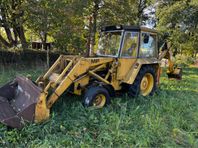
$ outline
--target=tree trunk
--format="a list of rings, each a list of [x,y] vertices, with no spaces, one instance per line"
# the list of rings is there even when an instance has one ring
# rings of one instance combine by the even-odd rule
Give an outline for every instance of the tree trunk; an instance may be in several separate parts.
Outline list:
[[[44,41],[43,39],[44,43],[43,41],[44,50],[46,50],[47,55],[46,53],[47,58],[45,59],[47,59],[46,64],[47,62],[47,68],[51,67],[50,66],[49,63],[50,59],[49,54],[50,51],[48,50],[50,50],[47,46],[47,33],[45,31],[44,36]]]
[[[50,50],[47,46],[47,33],[44,31],[42,31],[42,33],[40,35],[42,43],[42,50],[43,48],[46,52],[46,61],[47,67],[48,69],[50,65],[49,64],[50,59],[49,54],[50,51],[48,50]]]
[[[142,9],[141,8],[142,4],[142,0],[139,0],[138,9],[138,25],[141,25],[142,19]]]
[[[16,46],[18,43],[18,35],[16,30],[15,29],[13,30],[14,36],[14,42]]]
[[[12,46],[16,45],[14,43],[13,37],[12,39],[12,34],[10,30],[7,26],[4,27],[6,34],[7,38]]]
[[[27,42],[25,37],[24,30],[23,26],[20,26],[15,28],[21,42],[22,46],[22,47],[24,50],[27,49],[28,45],[27,47]]]
[[[8,42],[0,35],[0,42],[3,43],[4,46],[8,47],[12,47],[12,45]]]
[[[86,50],[85,56],[89,56],[90,50],[91,38],[91,34],[92,30],[91,32],[92,28],[92,16],[89,16],[89,30],[87,39],[87,43],[86,48],[87,46],[87,52]]]
[[[47,64],[47,66],[48,70],[50,66],[49,62],[50,64],[50,56],[49,51],[50,53],[49,49],[50,50],[48,46],[47,51],[47,59],[46,57],[47,61],[46,60]]]
[[[15,46],[14,41],[12,37],[12,34],[9,27],[8,26],[7,22],[6,22],[2,20],[3,25],[4,23],[3,27],[5,31],[6,35],[10,45],[9,44],[9,48],[10,46],[14,46],[14,44]]]
[[[91,31],[90,46],[89,56],[91,56],[93,53],[95,42],[95,36],[97,29],[97,19],[99,7],[99,3],[100,2],[96,1],[94,3],[93,13],[92,14],[93,19],[93,23],[91,23],[91,29],[90,27]]]
[[[1,12],[0,15],[1,13],[1,18],[0,23],[1,21],[2,26],[4,29],[6,33],[7,38],[11,45],[14,46],[14,41],[12,37],[12,32],[11,34],[9,23],[7,21],[6,13],[4,8],[1,7],[0,12]]]
[[[138,3],[138,25],[142,25],[143,19],[143,14],[145,7],[146,9],[146,4],[147,0],[139,0]]]
[[[44,36],[43,45],[45,50],[47,50],[47,43],[46,45],[47,41],[47,33],[45,31]]]

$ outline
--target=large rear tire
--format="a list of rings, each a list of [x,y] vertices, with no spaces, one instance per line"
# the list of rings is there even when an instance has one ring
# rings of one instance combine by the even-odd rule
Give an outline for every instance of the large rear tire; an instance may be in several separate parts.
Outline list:
[[[153,95],[156,89],[157,84],[156,77],[156,72],[154,67],[150,65],[145,65],[147,66],[143,66],[139,72],[133,84],[131,86],[130,84],[129,90],[128,92],[129,96],[134,97],[138,97],[136,96],[140,95],[144,96]]]
[[[89,88],[87,88],[89,89],[85,92],[83,104],[86,107],[90,107],[101,108],[108,104],[110,104],[110,97],[109,93],[106,88],[105,88],[101,86],[94,86]]]

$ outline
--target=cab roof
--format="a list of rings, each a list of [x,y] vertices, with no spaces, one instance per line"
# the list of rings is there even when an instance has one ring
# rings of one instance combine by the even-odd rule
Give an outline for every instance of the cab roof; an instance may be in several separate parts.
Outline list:
[[[117,31],[121,30],[130,31],[137,31],[138,32],[142,31],[156,33],[158,32],[154,29],[148,28],[149,27],[135,26],[131,26],[119,25],[115,25],[113,26],[108,26],[102,27],[101,31]]]

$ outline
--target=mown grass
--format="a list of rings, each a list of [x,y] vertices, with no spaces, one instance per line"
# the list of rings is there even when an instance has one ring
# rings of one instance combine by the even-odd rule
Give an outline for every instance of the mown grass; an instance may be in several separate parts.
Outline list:
[[[160,87],[155,95],[151,97],[146,97],[130,98],[125,95],[116,98],[112,100],[112,104],[102,109],[94,110],[89,108],[87,109],[82,106],[80,97],[71,96],[66,94],[60,98],[53,108],[51,114],[51,118],[43,123],[39,124],[32,124],[27,126],[21,130],[16,130],[7,131],[5,126],[0,125],[0,146],[5,147],[14,147],[18,146],[23,147],[91,147],[161,147],[198,147],[198,68],[184,68],[183,81],[168,80],[164,74],[161,78],[161,83]],[[0,85],[20,74],[21,75],[32,74],[34,79],[42,72],[42,67],[25,67],[17,68],[13,67],[1,68],[0,77]]]

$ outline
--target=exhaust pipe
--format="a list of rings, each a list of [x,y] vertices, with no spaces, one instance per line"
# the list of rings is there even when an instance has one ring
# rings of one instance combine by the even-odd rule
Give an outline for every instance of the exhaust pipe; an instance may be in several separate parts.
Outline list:
[[[30,80],[28,78],[22,77],[18,77],[13,81],[9,83],[8,83],[0,88],[0,122],[9,127],[21,129],[27,122],[34,122],[35,116],[35,111],[38,100],[41,93],[41,89],[37,86]]]

